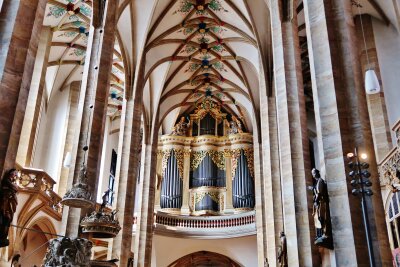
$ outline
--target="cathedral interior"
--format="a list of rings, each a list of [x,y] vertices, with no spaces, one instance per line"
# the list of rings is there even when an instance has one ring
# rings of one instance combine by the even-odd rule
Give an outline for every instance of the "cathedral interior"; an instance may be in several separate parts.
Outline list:
[[[64,266],[215,267],[351,267],[400,266],[400,0],[0,0],[0,267]]]

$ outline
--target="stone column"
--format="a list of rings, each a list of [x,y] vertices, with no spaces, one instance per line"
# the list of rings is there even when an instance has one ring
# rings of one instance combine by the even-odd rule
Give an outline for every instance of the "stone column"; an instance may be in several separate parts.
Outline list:
[[[53,32],[50,27],[44,25],[40,34],[40,39],[37,54],[36,56],[34,69],[25,113],[17,155],[17,159],[16,160],[20,165],[30,167],[32,162],[32,158],[33,146],[37,132],[37,129],[39,125],[38,121],[41,110],[41,106],[45,84],[45,79],[47,68],[48,59],[51,47],[51,43],[53,35]]]
[[[278,0],[271,0],[271,9],[276,11],[271,13],[272,37],[273,47],[276,101],[280,154],[282,186],[284,229],[288,242],[288,266],[313,266],[313,258],[310,226],[311,220],[308,206],[308,199],[310,195],[307,191],[307,181],[312,182],[310,175],[310,167],[308,145],[307,126],[302,77],[300,52],[296,17],[291,18],[289,14],[285,14],[284,10],[294,8],[290,6],[290,0],[280,4]],[[297,6],[295,0],[292,6]]]
[[[378,163],[383,160],[393,147],[391,139],[391,135],[390,126],[388,120],[384,95],[384,89],[381,83],[381,91],[379,94],[367,95],[367,99],[369,115],[375,151],[376,159]],[[359,54],[363,74],[364,76],[367,69],[373,68],[378,76],[378,80],[381,80],[380,70],[379,65],[375,42],[374,34],[372,26],[371,15],[362,15],[362,17],[358,16],[355,18],[356,23],[358,42],[358,47],[360,47]],[[367,50],[365,48],[361,28],[361,17],[363,25]],[[369,65],[367,59],[367,54],[368,52]]]
[[[279,156],[279,149],[276,106],[276,102],[275,97],[268,97],[262,94],[260,99],[264,103],[269,103],[261,105],[261,122],[262,148],[263,188],[263,195],[261,199],[263,203],[264,223],[263,227],[264,235],[264,246],[265,256],[268,260],[269,266],[273,267],[277,266],[277,254],[280,243],[279,233],[284,230],[283,223],[282,205],[281,184]],[[263,94],[267,90],[262,90]]]
[[[113,60],[113,56],[117,18],[118,3],[115,1],[107,1],[103,24],[95,28],[94,33],[88,77],[87,86],[81,124],[79,142],[74,172],[74,182],[78,178],[80,167],[85,161],[83,147],[87,145],[90,147],[87,153],[87,175],[91,193],[94,200],[96,199],[99,174],[100,170],[101,156],[104,134],[104,129],[110,82],[110,76]],[[80,209],[71,208],[68,215],[67,232],[67,236],[75,236],[78,234],[80,215]]]
[[[0,15],[0,112],[1,116],[0,125],[0,172],[14,167],[17,153],[24,116],[34,69],[35,60],[40,40],[40,33],[42,29],[46,0],[4,0]]]
[[[191,152],[190,148],[185,148],[184,151],[184,158],[183,185],[183,190],[182,194],[183,194],[182,204],[181,213],[185,214],[189,214],[189,189],[190,169],[190,160]]]
[[[139,160],[141,152],[140,146],[139,146],[133,142],[135,135],[140,135],[140,132],[132,130],[135,129],[140,129],[140,125],[141,121],[139,116],[134,117],[134,100],[131,98],[126,101],[124,130],[122,148],[121,163],[119,175],[117,202],[116,208],[120,211],[117,214],[119,222],[121,223],[122,229],[113,242],[112,250],[113,258],[118,258],[120,266],[126,266],[131,253],[133,219],[135,204],[135,199]]]
[[[357,37],[351,7],[351,1],[340,1],[306,0],[304,4],[306,26],[309,51],[317,130],[317,136],[320,149],[320,158],[326,178],[329,194],[336,262],[337,266],[356,266],[367,265],[365,233],[364,232],[359,198],[348,196],[347,181],[344,156],[356,146],[368,154],[372,177],[377,177],[376,161],[369,120],[365,93],[362,82],[362,75],[358,55]],[[376,266],[385,266],[391,264],[391,255],[386,233],[382,229],[386,226],[379,183],[373,181],[374,196],[368,199],[368,205]]]
[[[63,154],[63,164],[68,152],[72,157],[73,143],[75,134],[77,134],[76,130],[79,126],[78,115],[78,111],[79,97],[81,85],[80,81],[75,81],[70,84],[69,103],[69,107],[67,121],[67,129]],[[60,196],[64,196],[67,190],[68,181],[70,168],[63,166],[62,165],[59,182],[58,193]]]
[[[225,158],[225,162],[226,170],[225,169],[226,175],[226,193],[225,206],[225,210],[226,212],[230,212],[233,211],[233,204],[232,185],[232,156],[229,150],[225,150],[224,154]]]
[[[264,207],[266,206],[263,200],[265,193],[263,185],[264,183],[263,177],[264,178],[263,172],[264,170],[261,166],[263,162],[263,158],[262,147],[256,131],[253,131],[253,138],[254,160],[254,172],[255,200],[256,220],[257,242],[257,256],[258,266],[265,266],[265,261],[267,257],[267,246],[266,227],[265,222],[266,216]]]
[[[136,231],[134,258],[134,266],[142,267],[151,266],[152,241],[154,226],[154,208],[155,186],[155,178],[157,150],[157,135],[154,136],[153,144],[144,144],[144,170],[141,188],[141,197],[138,209],[138,219]],[[154,121],[158,121],[158,117],[157,119]]]

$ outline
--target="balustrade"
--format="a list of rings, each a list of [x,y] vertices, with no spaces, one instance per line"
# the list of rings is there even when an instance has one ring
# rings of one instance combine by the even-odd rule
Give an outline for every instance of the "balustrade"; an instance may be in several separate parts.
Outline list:
[[[49,207],[55,212],[60,215],[62,215],[62,206],[60,202],[62,198],[54,191],[54,186],[56,183],[44,170],[32,168],[23,167],[17,164],[16,169],[20,172],[19,178],[16,182],[21,192],[34,193],[40,193],[45,199]]]

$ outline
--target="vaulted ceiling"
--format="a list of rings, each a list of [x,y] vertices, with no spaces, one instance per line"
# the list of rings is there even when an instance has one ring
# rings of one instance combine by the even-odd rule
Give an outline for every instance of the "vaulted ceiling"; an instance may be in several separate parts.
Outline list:
[[[168,133],[179,115],[190,113],[197,104],[207,97],[220,105],[228,112],[242,119],[248,129],[252,129],[252,112],[259,106],[257,95],[259,85],[258,78],[260,69],[258,47],[250,16],[245,5],[242,0],[172,0],[170,1],[159,1],[155,8],[148,31],[144,49],[145,63],[145,76],[146,84],[144,94],[144,103],[153,103],[145,106],[146,112],[150,117],[158,110],[164,133]]]
[[[46,85],[48,98],[67,87],[74,81],[81,81],[84,70],[84,66],[87,59],[87,54],[91,28],[92,4],[92,0],[49,0],[46,9],[44,25],[51,28],[52,33],[51,44],[51,48],[49,52],[49,61],[47,65],[46,80]],[[110,88],[107,114],[112,118],[116,118],[120,116],[124,94],[125,82],[125,70],[120,46],[118,40],[116,40],[113,57],[113,64],[110,81]]]
[[[137,67],[144,63],[145,84],[143,97],[144,117],[146,125],[161,123],[161,133],[169,133],[178,116],[191,112],[199,102],[208,97],[220,105],[228,112],[234,114],[242,120],[248,130],[252,131],[255,111],[259,109],[258,91],[260,87],[259,77],[271,75],[272,68],[265,62],[272,62],[269,49],[270,41],[269,33],[268,0],[119,0],[118,21],[109,99],[108,115],[113,118],[119,118],[126,84],[128,89],[132,88],[137,78]],[[92,0],[49,0],[46,9],[45,25],[51,27],[53,33],[46,80],[49,96],[67,87],[72,81],[81,81],[86,58],[92,11]],[[386,22],[393,20],[393,10],[388,10],[387,5],[373,0],[361,0],[356,2],[361,4],[361,13],[368,13]],[[300,37],[305,35],[301,3],[298,8]],[[353,12],[357,14],[359,10],[354,6]],[[155,120],[158,112],[158,121]]]

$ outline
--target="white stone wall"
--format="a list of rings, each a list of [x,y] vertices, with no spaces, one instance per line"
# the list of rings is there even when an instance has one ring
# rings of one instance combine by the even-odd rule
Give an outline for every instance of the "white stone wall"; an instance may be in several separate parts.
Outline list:
[[[62,165],[62,157],[64,148],[67,126],[67,119],[69,107],[69,87],[61,91],[56,90],[50,98],[47,108],[42,110],[41,115],[38,135],[35,147],[33,167],[45,170],[57,183],[58,181]],[[57,191],[56,187],[55,191]]]
[[[189,254],[199,251],[207,251],[214,252],[225,255],[245,267],[257,267],[257,244],[256,235],[252,236],[237,238],[226,239],[208,240],[189,239],[165,237],[165,236],[154,235],[153,241],[152,264],[153,267],[165,267],[180,258]]]

